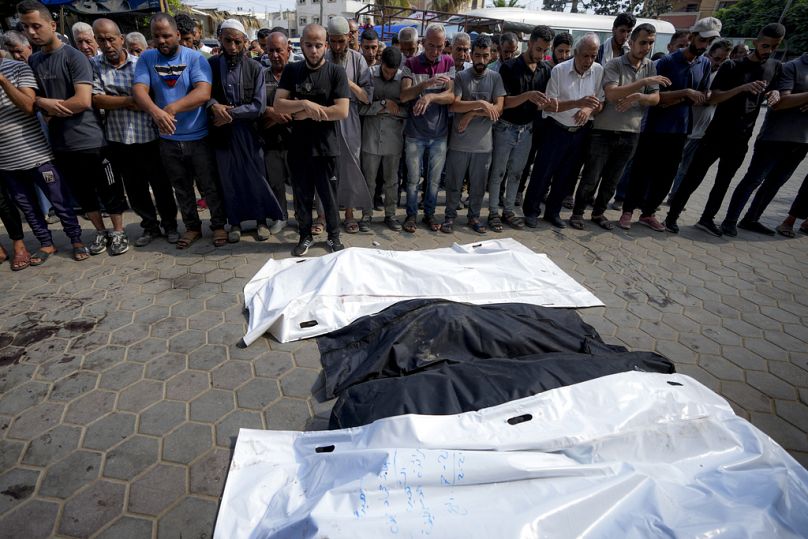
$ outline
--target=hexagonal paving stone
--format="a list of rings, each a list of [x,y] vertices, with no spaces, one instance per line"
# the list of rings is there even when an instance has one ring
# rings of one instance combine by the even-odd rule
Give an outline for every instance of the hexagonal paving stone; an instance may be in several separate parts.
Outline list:
[[[45,398],[50,387],[48,384],[39,382],[29,382],[15,388],[4,395],[0,396],[0,414],[10,415],[14,415],[39,403]]]
[[[195,494],[204,495],[214,497],[220,497],[222,494],[230,463],[230,451],[223,449],[214,449],[209,452],[191,466],[190,471],[190,493]]]
[[[5,393],[22,384],[29,381],[31,377],[37,369],[37,367],[33,365],[21,364],[14,364],[0,371],[0,392]]]
[[[140,538],[151,538],[154,525],[152,521],[144,519],[128,516],[124,516],[114,522],[96,537],[96,539],[120,539],[129,538],[133,539]]]
[[[70,401],[81,395],[86,393],[94,389],[97,383],[99,375],[97,373],[86,371],[81,371],[72,374],[54,383],[49,399],[59,401]]]
[[[44,467],[63,458],[77,448],[81,434],[81,429],[77,427],[73,427],[66,425],[59,425],[32,441],[26,450],[21,463],[28,465]]]
[[[206,451],[212,446],[211,429],[210,425],[204,425],[196,423],[185,423],[163,439],[163,459],[167,461],[187,464]]]
[[[43,539],[51,537],[59,508],[59,504],[38,499],[34,499],[20,506],[0,519],[0,533],[4,537],[10,538]]]
[[[6,437],[27,440],[29,440],[59,423],[65,404],[49,402],[44,402],[36,406],[27,410],[15,419],[8,430]]]
[[[285,352],[272,351],[265,354],[253,361],[255,372],[257,376],[272,378],[277,378],[288,372],[295,367],[291,353]]]
[[[209,374],[196,371],[186,371],[179,374],[166,382],[166,399],[186,401],[190,400],[204,391],[210,388]]]
[[[169,307],[157,305],[152,305],[135,313],[134,320],[143,323],[152,324],[169,316]]]
[[[205,344],[205,336],[204,332],[197,330],[186,330],[174,335],[169,341],[169,351],[186,354]]]
[[[49,467],[40,486],[39,495],[60,498],[67,498],[80,488],[96,479],[100,471],[102,458],[99,453],[80,450],[72,453],[61,461]]]
[[[99,383],[100,388],[115,390],[119,390],[131,385],[141,379],[143,375],[144,366],[136,363],[125,362],[114,367],[103,374]]]
[[[189,362],[189,368],[200,370],[211,370],[228,360],[227,348],[222,345],[203,345],[188,354]]]
[[[185,355],[173,353],[166,353],[154,359],[147,364],[146,369],[146,378],[157,380],[166,380],[179,373],[185,370],[187,361]]]
[[[167,340],[152,337],[140,341],[128,347],[126,357],[128,361],[133,361],[141,363],[145,363],[167,352],[168,348]]]
[[[73,355],[65,355],[60,358],[52,360],[38,366],[34,379],[48,381],[52,382],[75,372],[81,368],[81,359]]]
[[[0,440],[0,472],[11,468],[15,466],[25,446],[23,442],[4,440]]]
[[[14,507],[20,505],[27,499],[33,495],[40,472],[21,468],[13,468],[0,475],[0,514],[5,513]]]
[[[87,429],[82,446],[89,449],[95,449],[104,451],[117,444],[132,434],[133,435],[136,415],[128,413],[117,412],[108,415],[91,424]]]
[[[226,389],[235,389],[251,378],[252,378],[252,368],[249,362],[231,360],[226,363],[212,372],[212,381],[214,387]]]
[[[191,402],[190,407],[190,416],[193,421],[214,422],[218,420],[234,408],[233,395],[232,391],[214,390],[209,390]]]
[[[150,335],[150,325],[139,322],[137,323],[132,323],[112,332],[110,336],[110,343],[124,345],[124,346],[133,344],[144,339]]]
[[[263,378],[257,378],[248,382],[236,391],[237,402],[239,407],[258,410],[262,410],[268,405],[280,397],[281,393],[278,384],[276,380]]]
[[[163,383],[150,380],[142,380],[122,391],[119,396],[117,406],[119,410],[138,412],[157,401],[163,399]]]
[[[187,497],[160,519],[158,525],[158,539],[168,539],[180,537],[212,537],[217,506],[216,502],[192,497]]]
[[[106,345],[92,352],[86,356],[82,363],[82,368],[99,372],[103,371],[111,367],[124,360],[126,350],[124,347],[115,345]]]
[[[304,343],[304,345],[293,352],[293,355],[295,363],[298,367],[302,367],[320,370],[321,369],[320,354],[316,344],[312,343]]]
[[[187,326],[187,322],[184,318],[170,317],[161,320],[157,323],[151,325],[151,333],[152,337],[155,337],[167,339],[185,330]]]
[[[309,419],[311,415],[308,405],[305,401],[301,400],[284,397],[272,404],[264,413],[267,429],[274,430],[302,430]]]
[[[225,323],[215,327],[207,331],[207,342],[213,344],[222,344],[229,345],[238,343],[244,335],[245,329],[243,324],[233,324]]]
[[[131,437],[107,453],[103,473],[104,477],[126,480],[132,479],[157,461],[159,457],[159,443],[157,439],[136,435]]]
[[[113,392],[101,390],[94,390],[69,404],[65,416],[64,421],[71,423],[82,425],[86,425],[92,422],[113,410],[116,396]]]
[[[295,368],[280,379],[281,390],[285,396],[303,398],[307,398],[311,396],[322,383],[320,372],[312,369]]]
[[[109,332],[99,331],[101,330],[83,334],[75,338],[75,340],[68,346],[68,353],[71,354],[79,355],[94,351],[108,344],[109,340]]]
[[[181,466],[160,464],[132,483],[130,489],[128,508],[130,512],[156,516],[173,503],[186,492],[186,469]]]
[[[59,533],[72,536],[87,537],[93,534],[122,513],[125,491],[125,485],[99,480],[81,493],[71,499],[65,504],[58,528]]]
[[[169,401],[161,401],[140,413],[139,432],[145,434],[161,436],[186,420],[186,406],[184,403]]]
[[[258,429],[262,429],[263,425],[260,413],[241,410],[235,410],[227,416],[216,425],[216,442],[218,446],[233,448],[235,444],[240,428]]]
[[[205,310],[190,316],[188,320],[190,329],[207,330],[223,322],[224,318],[221,312],[209,310]]]

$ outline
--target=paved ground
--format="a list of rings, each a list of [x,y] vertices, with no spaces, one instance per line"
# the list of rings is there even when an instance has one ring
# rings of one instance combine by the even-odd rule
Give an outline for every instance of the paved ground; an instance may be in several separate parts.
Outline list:
[[[287,257],[296,236],[288,231],[262,245],[249,238],[239,244],[216,250],[205,241],[182,253],[162,242],[117,258],[103,255],[79,264],[69,261],[61,233],[57,241],[63,252],[41,267],[13,274],[5,264],[0,271],[0,538],[70,537],[139,538],[210,537],[238,428],[325,429],[331,403],[322,401],[319,359],[314,341],[281,345],[264,337],[246,350],[235,347],[246,327],[241,288],[269,257]],[[539,252],[543,252],[602,299],[607,307],[583,310],[581,315],[609,341],[642,350],[656,350],[673,360],[678,369],[726,396],[734,407],[808,466],[808,275],[808,236],[792,240],[759,237],[743,231],[737,240],[716,239],[685,226],[678,237],[636,226],[630,233],[595,230],[557,232],[546,227],[510,235]],[[423,249],[477,240],[464,226],[451,236],[421,230],[414,236],[394,234],[377,225],[373,234],[346,236],[346,245],[369,247],[376,240],[385,249]],[[785,212],[808,168],[806,162],[769,211],[766,221],[774,226]],[[692,224],[707,189],[700,189],[681,223]],[[129,215],[128,232],[136,234],[135,220]],[[6,233],[0,229],[0,242],[8,246]],[[326,252],[318,245],[311,256]]]

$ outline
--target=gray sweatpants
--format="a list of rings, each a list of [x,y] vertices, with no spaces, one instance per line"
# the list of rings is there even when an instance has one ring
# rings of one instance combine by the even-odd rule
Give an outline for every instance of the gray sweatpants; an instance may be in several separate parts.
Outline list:
[[[447,153],[446,178],[445,182],[446,188],[446,206],[445,215],[447,219],[455,219],[457,215],[457,208],[460,201],[463,181],[467,175],[469,179],[469,196],[468,219],[479,219],[487,182],[492,156],[491,152],[483,153],[473,153],[458,151],[449,149]]]

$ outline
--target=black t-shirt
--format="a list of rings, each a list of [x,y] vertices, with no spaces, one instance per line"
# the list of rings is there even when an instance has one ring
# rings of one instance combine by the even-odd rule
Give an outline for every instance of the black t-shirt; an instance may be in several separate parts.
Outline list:
[[[499,72],[502,78],[504,86],[508,96],[517,96],[528,91],[536,91],[545,92],[550,79],[551,67],[546,61],[538,62],[533,72],[525,62],[522,54],[516,58],[509,60],[500,66]],[[530,101],[525,101],[522,105],[504,110],[501,118],[508,122],[519,125],[524,125],[532,122],[539,117],[540,112],[537,106]]]
[[[776,88],[775,84],[781,68],[781,63],[775,59],[770,59],[763,63],[751,61],[748,57],[738,60],[728,60],[721,65],[710,89],[715,90],[727,91],[747,83],[762,80],[767,82],[767,87],[765,91],[755,95],[749,92],[743,92],[717,105],[712,121],[708,127],[707,132],[724,133],[751,135],[761,106],[766,99],[765,93]]]
[[[289,99],[305,99],[325,107],[332,106],[336,99],[351,97],[345,68],[328,61],[316,70],[310,69],[305,61],[286,64],[277,88],[289,91]],[[307,120],[292,121],[292,126],[289,152],[314,156],[339,156],[338,132],[338,121],[319,121]]]

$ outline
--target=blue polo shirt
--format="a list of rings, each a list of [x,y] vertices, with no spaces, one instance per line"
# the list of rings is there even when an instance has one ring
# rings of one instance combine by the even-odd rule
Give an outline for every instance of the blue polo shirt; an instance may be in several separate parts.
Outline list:
[[[155,49],[144,51],[136,64],[134,84],[143,84],[151,88],[155,104],[161,108],[186,96],[197,82],[213,83],[210,65],[200,52],[181,46],[172,57],[166,57]],[[178,141],[187,141],[200,140],[207,136],[207,114],[203,105],[195,109],[177,114],[176,132],[172,135],[159,135],[163,138]]]
[[[672,84],[666,88],[660,88],[660,93],[690,88],[703,92],[709,90],[709,79],[711,71],[710,61],[705,56],[699,56],[692,62],[688,62],[684,56],[684,49],[680,49],[661,58],[656,64],[656,74],[669,78]],[[691,107],[692,103],[689,99],[679,104],[664,108],[659,106],[653,107],[648,110],[644,131],[653,133],[668,134],[689,134],[693,127]]]

